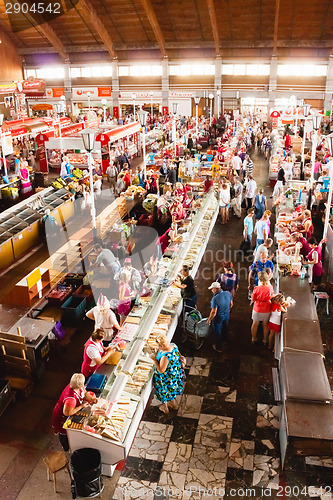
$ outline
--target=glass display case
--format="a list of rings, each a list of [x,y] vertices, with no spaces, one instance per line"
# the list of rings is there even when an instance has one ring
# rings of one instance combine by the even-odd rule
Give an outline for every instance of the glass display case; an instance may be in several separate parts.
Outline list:
[[[111,475],[117,463],[126,458],[151,393],[154,364],[149,356],[152,348],[156,348],[155,337],[160,333],[165,333],[169,339],[173,337],[182,308],[182,301],[179,289],[171,285],[184,263],[193,258],[192,276],[196,273],[218,214],[218,204],[214,193],[210,193],[202,201],[201,207],[196,212],[187,228],[186,236],[179,245],[178,252],[173,254],[170,259],[162,258],[163,273],[152,286],[152,294],[149,299],[143,298],[142,302],[132,310],[125,323],[123,329],[116,335],[116,341],[127,339],[126,345],[116,366],[103,365],[99,372],[107,375],[107,381],[98,403],[104,408],[97,412],[99,419],[95,415],[87,417],[81,428],[72,428],[69,423],[67,430],[71,451],[84,447],[90,447],[100,449],[104,474]],[[108,414],[102,416],[103,411]],[[92,414],[96,409],[92,408]]]

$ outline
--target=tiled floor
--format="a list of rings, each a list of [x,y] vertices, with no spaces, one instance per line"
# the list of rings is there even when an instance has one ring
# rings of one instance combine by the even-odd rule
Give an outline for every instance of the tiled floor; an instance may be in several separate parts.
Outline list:
[[[328,500],[333,476],[333,457],[289,457],[281,474],[278,434],[279,420],[279,408],[274,399],[272,377],[273,356],[260,345],[252,345],[250,333],[250,309],[247,297],[246,274],[248,263],[241,260],[237,251],[241,239],[242,221],[231,220],[226,227],[216,224],[196,279],[199,295],[198,308],[205,316],[209,311],[210,293],[207,289],[225,255],[233,260],[241,280],[231,315],[229,338],[220,355],[211,349],[212,339],[208,338],[198,352],[188,343],[181,344],[178,331],[174,339],[187,359],[186,380],[183,395],[178,398],[179,407],[168,415],[161,414],[156,399],[147,408],[127,460],[119,466],[112,478],[104,478],[105,487],[101,497],[106,500],[149,499],[153,500],[170,498],[193,499],[286,499],[306,500],[310,498]],[[60,448],[57,438],[52,435],[50,425],[51,412],[58,396],[72,373],[80,368],[83,344],[88,336],[90,326],[85,321],[68,343],[55,351],[43,377],[28,400],[11,406],[0,419],[0,500],[67,500],[71,498],[69,477],[65,471],[58,474],[58,494],[53,492],[53,483],[47,481],[43,456]],[[327,346],[326,363],[329,379],[333,384],[333,358],[332,325],[324,310],[318,308],[323,338]],[[267,166],[264,162],[255,173],[258,184],[266,187]],[[278,489],[279,485],[289,487],[284,497]]]

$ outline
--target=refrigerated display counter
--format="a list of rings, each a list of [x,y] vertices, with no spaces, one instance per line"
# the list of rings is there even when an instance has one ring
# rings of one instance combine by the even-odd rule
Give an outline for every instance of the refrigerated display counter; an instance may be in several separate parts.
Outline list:
[[[71,452],[83,447],[90,447],[100,450],[102,458],[103,474],[111,476],[118,462],[124,459],[128,454],[144,411],[151,394],[153,370],[153,363],[149,356],[149,347],[154,346],[155,336],[162,331],[172,340],[182,308],[182,300],[179,288],[166,285],[166,281],[170,284],[175,280],[184,263],[193,262],[192,275],[196,274],[218,214],[218,204],[213,192],[209,193],[203,201],[201,206],[188,226],[187,235],[179,245],[177,252],[170,252],[171,258],[164,256],[161,262],[161,275],[151,286],[151,298],[140,297],[140,305],[133,308],[122,329],[116,336],[116,340],[126,340],[127,344],[116,366],[103,365],[98,372],[107,374],[107,382],[100,396],[100,404],[109,409],[108,417],[102,421],[107,424],[100,427],[95,415],[90,415],[79,425],[69,419],[66,423]]]

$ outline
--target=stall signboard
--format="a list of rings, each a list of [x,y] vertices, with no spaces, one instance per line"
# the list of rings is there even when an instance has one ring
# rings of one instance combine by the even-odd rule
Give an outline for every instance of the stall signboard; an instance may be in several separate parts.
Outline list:
[[[22,83],[22,91],[25,95],[27,97],[41,97],[45,96],[46,90],[46,86],[44,81],[39,79],[34,79],[30,80],[24,80]]]
[[[164,115],[164,116],[169,114],[169,110],[168,106],[162,106],[162,115]]]
[[[4,135],[3,133],[1,140],[2,150],[4,155],[6,156],[12,154],[13,154],[13,146],[11,134],[7,135]]]
[[[177,91],[170,91],[169,94],[169,99],[172,98],[193,98],[196,96],[195,92]]]
[[[47,88],[46,91],[46,97],[53,98],[59,98],[64,95],[65,92],[63,87],[57,87],[55,88]]]
[[[280,118],[281,114],[278,110],[271,110],[270,117],[273,118]]]
[[[6,84],[0,85],[0,94],[5,94],[12,93],[16,92],[17,87],[15,83],[11,83],[13,84]]]
[[[273,129],[278,128],[278,118],[272,118],[271,123]]]
[[[87,100],[89,95],[91,99],[103,97],[111,97],[111,87],[83,87],[79,88],[77,87],[72,89],[72,93],[73,99]]]
[[[135,92],[135,98],[136,102],[138,100],[142,101],[144,99],[148,99],[146,100],[151,101],[152,97],[155,99],[161,99],[162,97],[162,92],[160,91],[155,91],[153,95],[154,96],[152,96],[150,91],[138,91],[140,92]],[[133,92],[127,91],[123,91],[118,94],[119,99],[133,101]]]
[[[117,106],[113,106],[113,117],[117,119],[119,118],[119,107]]]

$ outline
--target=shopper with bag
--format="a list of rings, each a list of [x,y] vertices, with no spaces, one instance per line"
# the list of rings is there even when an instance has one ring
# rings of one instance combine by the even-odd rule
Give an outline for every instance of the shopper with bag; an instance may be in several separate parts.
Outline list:
[[[170,409],[178,409],[175,400],[177,396],[182,394],[183,390],[183,369],[186,363],[186,359],[182,356],[180,354],[177,346],[169,341],[165,334],[161,334],[156,337],[156,342],[159,348],[158,352],[151,355],[151,358],[154,362],[155,366],[154,368],[153,383],[155,390],[155,395],[162,404],[159,408],[163,413],[168,414]]]

